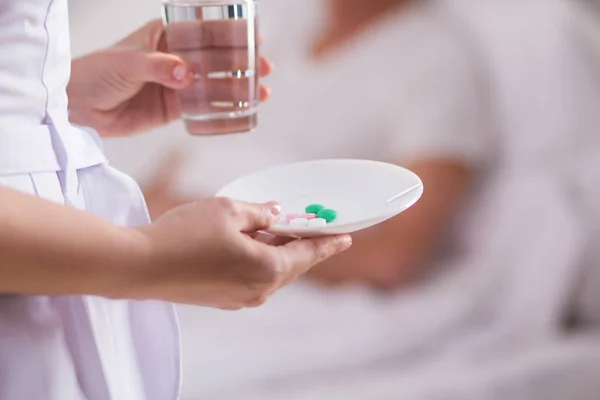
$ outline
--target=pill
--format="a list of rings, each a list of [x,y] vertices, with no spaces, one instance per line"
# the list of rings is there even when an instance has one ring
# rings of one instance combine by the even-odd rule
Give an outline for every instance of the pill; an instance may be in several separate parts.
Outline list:
[[[322,205],[318,204],[314,204],[307,206],[305,209],[305,213],[310,214],[317,214],[322,210],[326,208]]]
[[[317,217],[326,220],[328,223],[334,221],[337,217],[337,213],[335,210],[329,209],[323,209],[317,213]]]
[[[308,226],[309,220],[308,220],[304,218],[295,218],[290,221],[290,226],[297,227],[304,227]]]
[[[303,214],[301,214],[295,213],[297,214],[288,214],[286,217],[286,222],[288,223],[294,219],[301,218],[303,218]]]
[[[323,227],[327,225],[327,221],[325,219],[321,218],[316,218],[308,221],[308,226],[311,227]]]
[[[315,213],[312,213],[308,214],[303,214],[298,217],[300,218],[304,218],[308,220],[312,220],[317,218],[317,215]]]

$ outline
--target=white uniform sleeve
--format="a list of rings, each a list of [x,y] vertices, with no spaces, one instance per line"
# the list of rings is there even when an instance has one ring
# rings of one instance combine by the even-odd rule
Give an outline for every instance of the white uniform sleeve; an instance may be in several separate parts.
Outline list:
[[[394,65],[387,77],[383,77],[387,88],[379,91],[384,95],[379,98],[384,115],[392,159],[405,163],[415,160],[427,158],[436,158],[456,160],[469,165],[478,163],[487,157],[490,150],[489,129],[484,123],[487,119],[484,92],[485,88],[473,57],[462,36],[447,31],[442,25],[434,26],[435,21],[429,21],[429,27],[414,30],[414,34],[408,51],[399,51],[395,56]]]

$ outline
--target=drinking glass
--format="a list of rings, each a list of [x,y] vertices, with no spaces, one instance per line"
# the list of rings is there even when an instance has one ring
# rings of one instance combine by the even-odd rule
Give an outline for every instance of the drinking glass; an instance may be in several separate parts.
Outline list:
[[[259,104],[258,47],[257,18],[257,1],[251,0],[163,0],[163,20],[165,25],[167,50],[187,61],[193,70],[194,80],[192,85],[176,92],[184,122],[189,133],[195,135],[211,135],[237,133],[252,131],[257,125],[257,108]]]

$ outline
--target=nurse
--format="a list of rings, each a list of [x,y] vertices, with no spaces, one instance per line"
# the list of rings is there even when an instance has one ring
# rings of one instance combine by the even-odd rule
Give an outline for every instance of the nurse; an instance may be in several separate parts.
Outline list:
[[[71,124],[93,127],[102,135],[126,135],[159,125],[179,117],[171,90],[187,86],[192,78],[186,65],[178,58],[157,51],[162,32],[159,22],[149,24],[112,48],[70,62],[67,0],[3,0],[0,5],[0,176],[0,386],[0,399],[45,399],[76,400],[91,399],[162,400],[179,398],[180,371],[178,326],[170,301],[227,309],[238,309],[262,304],[275,290],[291,281],[317,263],[350,247],[349,236],[266,244],[253,239],[254,233],[273,224],[281,210],[276,203],[259,205],[216,199],[190,204],[173,211],[150,226],[143,198],[134,181],[107,165],[94,133]]]

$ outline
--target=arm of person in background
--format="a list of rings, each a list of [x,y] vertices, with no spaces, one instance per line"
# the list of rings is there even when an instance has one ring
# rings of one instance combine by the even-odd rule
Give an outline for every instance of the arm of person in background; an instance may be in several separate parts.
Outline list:
[[[190,196],[183,194],[177,190],[177,181],[182,171],[183,165],[185,162],[185,157],[182,151],[172,150],[159,162],[152,175],[150,180],[141,186],[147,205],[151,220],[157,219],[172,209],[185,204],[195,201],[200,200],[199,196]]]
[[[355,244],[350,251],[326,262],[311,271],[309,277],[328,284],[354,282],[365,283],[379,288],[392,289],[404,285],[417,275],[428,262],[468,192],[469,187],[489,151],[488,134],[482,123],[485,119],[482,108],[481,85],[475,64],[462,37],[444,29],[446,21],[430,22],[431,35],[429,30],[414,35],[414,54],[404,54],[398,58],[401,64],[389,63],[392,69],[379,89],[381,120],[386,120],[393,135],[390,145],[392,160],[410,169],[420,176],[424,184],[424,193],[420,201],[410,209],[384,224],[353,235]]]

